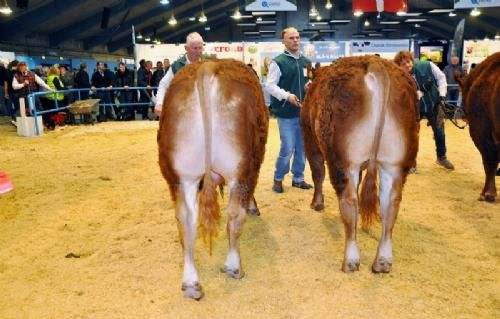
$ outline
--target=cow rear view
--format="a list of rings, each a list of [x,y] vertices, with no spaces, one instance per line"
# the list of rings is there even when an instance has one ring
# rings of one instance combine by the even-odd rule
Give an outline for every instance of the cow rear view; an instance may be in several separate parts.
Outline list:
[[[462,97],[465,117],[469,124],[469,133],[475,145],[481,154],[485,175],[485,183],[480,195],[479,199],[491,202],[495,202],[497,195],[497,191],[495,181],[495,175],[500,159],[500,52],[493,54],[480,64],[466,77],[459,80],[463,98]]]
[[[217,234],[217,226],[220,214],[217,198],[216,186],[225,181],[229,190],[228,218],[227,229],[230,247],[223,270],[231,277],[240,279],[243,275],[239,251],[239,240],[247,209],[251,204],[259,170],[264,157],[268,126],[268,116],[260,83],[252,70],[242,63],[234,60],[211,60],[188,65],[179,71],[174,78],[165,97],[158,135],[159,157],[161,170],[169,186],[172,199],[175,203],[177,222],[184,253],[183,291],[187,298],[200,299],[202,294],[198,273],[194,261],[194,244],[198,219],[203,236],[211,244],[211,238]]]
[[[382,223],[382,233],[376,257],[371,269],[375,272],[389,272],[392,265],[392,229],[398,213],[402,191],[409,169],[414,165],[418,147],[418,103],[415,84],[411,78],[390,61],[375,57],[359,57],[343,58],[328,67],[321,68],[307,95],[301,114],[305,149],[311,168],[315,189],[311,207],[316,210],[324,209],[322,186],[325,175],[324,161],[327,164],[331,182],[337,193],[341,215],[345,228],[345,244],[343,270],[347,272],[358,270],[360,262],[360,256],[356,241],[357,217],[359,211],[365,228],[377,217],[379,204]],[[359,197],[358,188],[361,181],[361,171],[367,169]],[[379,199],[377,195],[377,171],[379,175]]]

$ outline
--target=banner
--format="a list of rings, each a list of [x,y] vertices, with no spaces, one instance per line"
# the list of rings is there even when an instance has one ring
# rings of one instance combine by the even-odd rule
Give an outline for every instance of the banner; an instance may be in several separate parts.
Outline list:
[[[297,0],[265,0],[249,1],[247,0],[246,3],[245,11],[297,11]]]
[[[358,11],[365,12],[382,12],[382,11],[395,13],[399,11],[407,12],[408,8],[407,4],[407,0],[352,0],[352,11],[354,12]]]
[[[457,9],[465,8],[486,7],[500,7],[500,0],[455,0],[454,3],[454,8]]]
[[[396,53],[403,50],[408,52],[410,45],[410,41],[407,39],[403,39],[399,40],[354,40],[350,41],[350,55],[354,56],[372,54],[379,54],[381,57],[391,59],[395,56]]]
[[[462,56],[463,46],[464,31],[465,25],[465,18],[458,23],[458,24],[455,31],[454,38],[452,43],[450,53],[449,51],[448,61],[450,64],[452,56],[460,57]]]

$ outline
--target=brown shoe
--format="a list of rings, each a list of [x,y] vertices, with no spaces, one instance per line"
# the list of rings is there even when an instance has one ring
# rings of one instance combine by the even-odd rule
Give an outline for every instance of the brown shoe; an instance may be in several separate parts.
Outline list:
[[[277,193],[283,193],[284,191],[282,181],[280,181],[274,180],[274,184],[272,188],[273,191]]]
[[[436,162],[439,166],[440,165],[449,170],[454,170],[454,165],[445,157],[447,156],[441,156],[443,157],[439,157]]]

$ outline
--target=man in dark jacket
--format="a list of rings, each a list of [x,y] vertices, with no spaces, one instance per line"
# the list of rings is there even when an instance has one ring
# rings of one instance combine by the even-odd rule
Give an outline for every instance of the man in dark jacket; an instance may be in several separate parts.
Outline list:
[[[79,89],[83,89],[80,93],[80,97],[83,101],[83,99],[88,99],[89,93],[90,85],[89,75],[87,72],[87,66],[85,63],[81,63],[79,71],[76,73],[74,83],[74,87]]]
[[[442,112],[441,105],[446,101],[447,84],[445,74],[433,63],[429,61],[418,62],[414,62],[412,53],[407,51],[399,51],[393,60],[413,77],[417,86],[418,91],[417,93],[420,99],[420,118],[424,117],[428,119],[429,123],[433,130],[436,147],[437,163],[447,169],[454,170],[453,164],[447,159],[446,154],[445,134],[444,125],[444,117],[441,116]],[[412,168],[412,172],[415,172],[416,168]]]
[[[132,92],[130,92],[128,88],[134,85],[133,73],[129,71],[124,63],[120,61],[118,70],[115,75],[114,82],[114,86],[115,88],[119,87],[124,89],[117,91],[118,97],[120,104],[124,104],[118,112],[117,118],[120,120],[134,120],[134,105],[126,105],[132,103]]]
[[[307,74],[307,65],[311,62],[300,53],[300,36],[297,29],[289,27],[283,30],[281,35],[282,41],[285,46],[285,52],[274,58],[269,67],[269,71],[266,83],[266,89],[271,96],[271,110],[278,118],[278,122],[281,144],[279,153],[275,166],[273,191],[277,193],[283,193],[284,190],[282,182],[285,176],[290,170],[290,161],[293,154],[293,160],[291,170],[293,174],[292,182],[292,186],[301,189],[311,189],[313,186],[304,181],[304,172],[306,159],[303,144],[300,122],[300,112],[301,104],[304,100],[306,86],[309,85]]]
[[[142,66],[138,71],[137,76],[137,83],[139,87],[145,87],[147,88],[140,91],[140,103],[144,103],[140,107],[143,119],[148,119],[148,115],[149,105],[151,101],[153,81],[153,75],[151,71],[152,67],[152,61],[146,61],[143,68]]]
[[[99,104],[99,121],[105,121],[109,119],[113,120],[114,118],[112,111],[111,102],[112,104],[111,96],[112,84],[113,80],[109,72],[106,71],[105,64],[102,62],[97,62],[97,71],[93,75],[91,81],[91,89],[96,92],[96,96],[101,100]],[[100,88],[103,90],[96,90]],[[107,105],[100,105],[105,104]]]

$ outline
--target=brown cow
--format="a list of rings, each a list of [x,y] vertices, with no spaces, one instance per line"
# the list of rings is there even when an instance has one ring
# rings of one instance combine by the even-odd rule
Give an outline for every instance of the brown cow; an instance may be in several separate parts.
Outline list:
[[[165,96],[158,134],[159,158],[161,171],[169,186],[172,199],[175,203],[177,222],[184,253],[183,289],[185,297],[198,300],[203,296],[194,258],[194,244],[198,219],[198,211],[200,211],[200,227],[203,237],[209,241],[211,249],[211,238],[216,235],[220,211],[217,199],[216,185],[223,180],[229,187],[229,198],[227,230],[229,241],[229,250],[223,271],[233,278],[243,277],[239,251],[239,239],[246,214],[252,199],[264,153],[268,127],[268,115],[260,83],[254,73],[244,64],[235,60],[211,60],[187,65],[176,74]],[[201,180],[204,185],[197,195]]]
[[[390,272],[392,264],[392,229],[397,216],[402,195],[402,191],[409,169],[414,166],[419,143],[418,103],[414,81],[391,61],[372,56],[342,58],[328,67],[322,67],[307,94],[301,114],[305,151],[310,164],[315,190],[311,206],[315,211],[324,209],[322,187],[325,175],[324,160],[329,168],[330,180],[337,193],[340,210],[345,229],[345,249],[342,269],[346,272],[359,270],[360,256],[356,241],[357,215],[359,209],[365,229],[376,217],[378,208],[376,180],[378,169],[380,184],[380,205],[382,224],[382,233],[376,257],[372,267],[373,272]],[[360,196],[358,202],[358,188],[361,178],[361,171],[367,169]]]
[[[486,177],[484,186],[479,199],[494,202],[497,195],[495,180],[495,175],[500,159],[500,51],[489,57],[475,68],[467,77],[457,79],[461,88],[463,105],[465,117],[469,124],[469,132],[472,139],[481,154]]]

